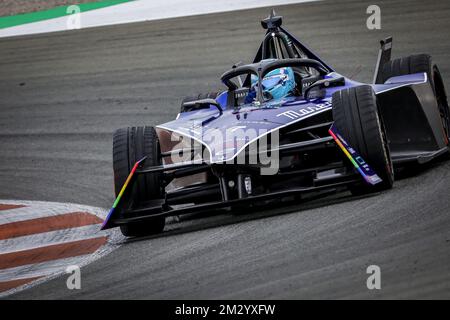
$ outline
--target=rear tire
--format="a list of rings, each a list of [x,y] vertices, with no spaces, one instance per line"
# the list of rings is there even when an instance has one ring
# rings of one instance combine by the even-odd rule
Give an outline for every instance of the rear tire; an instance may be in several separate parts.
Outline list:
[[[394,179],[392,162],[382,120],[378,113],[377,100],[374,92],[370,85],[361,85],[363,86],[354,87],[335,92],[332,97],[332,108],[334,124],[338,131],[346,140],[373,169],[383,181],[373,186],[365,182],[359,185],[349,188],[353,194],[363,194],[392,188]]]
[[[113,159],[114,183],[116,198],[119,193],[129,174],[135,163],[146,156],[145,164],[149,166],[161,165],[159,143],[154,127],[131,127],[119,129],[115,132],[113,138]],[[136,184],[132,194],[133,202],[140,203],[151,200],[160,199],[164,197],[164,191],[161,187],[160,178],[160,174],[147,174],[137,178]],[[156,217],[144,222],[132,223],[120,226],[121,231],[124,236],[140,236],[159,233],[163,231],[165,224],[165,217]]]
[[[448,142],[450,139],[450,108],[448,103],[447,94],[445,88],[444,83],[439,70],[435,64],[433,67],[433,74],[434,90],[436,97],[436,99],[441,117],[444,133],[447,138],[447,145],[449,144]]]
[[[400,76],[418,73],[426,73],[428,78],[434,88],[433,66],[431,56],[427,54],[419,54],[401,58],[395,59],[390,61],[383,66],[381,75],[383,84],[387,80],[392,77]]]
[[[425,72],[432,86],[433,91],[435,94],[441,116],[443,128],[448,140],[450,137],[450,109],[448,104],[447,97],[443,81],[439,70],[435,64],[433,64],[431,56],[427,54],[419,54],[392,60],[384,65],[382,71],[382,79],[383,83],[387,80],[392,77],[405,75]]]

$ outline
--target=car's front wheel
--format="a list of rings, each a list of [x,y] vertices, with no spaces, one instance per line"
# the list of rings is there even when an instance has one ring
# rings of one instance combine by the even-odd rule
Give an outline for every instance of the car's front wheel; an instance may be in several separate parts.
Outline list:
[[[344,139],[348,142],[371,167],[383,181],[373,186],[365,182],[350,189],[353,194],[363,194],[386,189],[392,188],[394,179],[394,172],[388,144],[382,120],[378,113],[377,100],[376,96],[371,86],[367,85],[361,85],[361,86],[349,88],[335,92],[332,97],[332,109],[335,126]]]
[[[115,194],[118,195],[128,176],[135,163],[145,157],[147,157],[145,162],[146,166],[156,166],[161,164],[160,151],[158,140],[154,127],[130,127],[119,129],[113,134],[113,159],[114,181]],[[160,175],[156,173],[152,174],[148,174],[138,177],[135,186],[131,195],[134,203],[141,203],[152,200],[160,199],[164,198],[164,191],[161,186]],[[163,231],[165,224],[165,217],[156,217],[146,221],[127,224],[120,227],[122,234],[128,237],[155,234]]]

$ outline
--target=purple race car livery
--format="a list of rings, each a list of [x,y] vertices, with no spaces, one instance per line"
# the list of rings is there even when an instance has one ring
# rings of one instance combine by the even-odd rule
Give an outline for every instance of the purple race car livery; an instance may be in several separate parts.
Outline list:
[[[365,194],[392,188],[394,181],[394,169],[410,163],[425,163],[449,151],[450,112],[442,79],[439,71],[429,55],[419,54],[391,60],[392,38],[382,40],[372,84],[364,84],[341,75],[282,27],[282,18],[273,13],[261,23],[266,32],[252,64],[234,66],[220,77],[224,87],[221,91],[187,97],[182,101],[180,111],[175,120],[155,126],[121,128],[114,133],[113,150],[114,181],[117,198],[102,228],[120,227],[124,236],[138,236],[163,232],[166,217],[192,213],[208,213],[218,209],[235,210],[260,207],[286,200],[300,201],[310,194],[317,195],[348,189],[354,194]]]

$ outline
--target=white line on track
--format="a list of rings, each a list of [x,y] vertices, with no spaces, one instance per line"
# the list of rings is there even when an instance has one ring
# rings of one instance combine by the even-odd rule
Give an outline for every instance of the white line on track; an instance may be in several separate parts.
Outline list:
[[[26,206],[21,208],[12,209],[8,210],[2,210],[0,217],[0,224],[10,223],[24,221],[32,219],[42,218],[56,216],[61,214],[61,212],[70,213],[70,210],[78,210],[78,207],[71,206],[71,205],[56,203],[49,207],[48,204],[39,204],[37,203],[30,207]],[[0,200],[0,203],[5,203],[5,202]]]
[[[109,253],[120,245],[123,239],[118,230],[112,230],[100,231],[99,218],[92,218],[94,216],[104,219],[107,214],[107,210],[99,208],[75,204],[34,201],[0,200],[0,227],[1,235],[6,238],[0,241],[0,298],[24,289],[49,280],[65,273],[66,267],[70,265],[84,266]],[[78,212],[90,218],[85,220],[70,220],[73,224],[55,224],[68,218],[66,213]],[[51,220],[46,220],[49,225],[39,225],[37,229],[32,219],[49,217]],[[22,205],[23,207],[9,209],[6,205]],[[18,222],[11,228],[4,225],[12,222]],[[22,285],[17,285],[17,280],[24,280]],[[55,227],[61,228],[55,231]],[[41,278],[32,280],[37,277]]]
[[[96,224],[76,228],[66,229],[42,233],[19,237],[0,240],[0,254],[3,254],[36,248],[46,246],[64,243],[81,240],[91,239],[108,235],[108,232],[104,231],[99,231],[102,224]]]
[[[4,200],[0,199],[0,204],[20,205],[24,205],[24,207],[20,208],[5,210],[0,211],[0,224],[2,224],[27,220],[58,215],[62,212],[90,212],[103,219],[106,218],[107,213],[105,209],[70,203],[64,203],[40,201],[12,200]]]
[[[11,268],[1,270],[0,275],[0,281],[7,281],[28,278],[53,275],[57,273],[65,272],[66,267],[72,265],[78,265],[80,260],[89,260],[89,255],[85,255],[76,257],[54,260],[47,262],[40,263],[27,265]]]
[[[317,1],[321,0],[224,0],[220,1],[214,0],[168,0],[164,1],[142,0],[138,0],[86,12],[80,14],[80,28],[86,28],[118,24],[147,21],[214,13],[225,12],[265,7]],[[67,30],[68,20],[67,16],[58,18],[21,25],[0,30],[0,37],[7,37],[60,31]]]

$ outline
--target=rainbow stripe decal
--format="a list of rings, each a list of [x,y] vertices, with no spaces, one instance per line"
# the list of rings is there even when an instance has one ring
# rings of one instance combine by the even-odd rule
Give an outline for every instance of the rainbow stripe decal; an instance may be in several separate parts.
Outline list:
[[[368,184],[374,185],[382,181],[382,180],[364,160],[342,137],[337,131],[333,124],[328,132],[333,138],[337,144],[348,158],[364,179]]]
[[[122,188],[114,202],[113,205],[108,214],[102,225],[101,230],[106,229],[107,224],[109,220],[116,208],[120,201],[135,172],[139,166],[146,158],[147,157],[145,157],[140,160],[136,162],[126,180]]]

